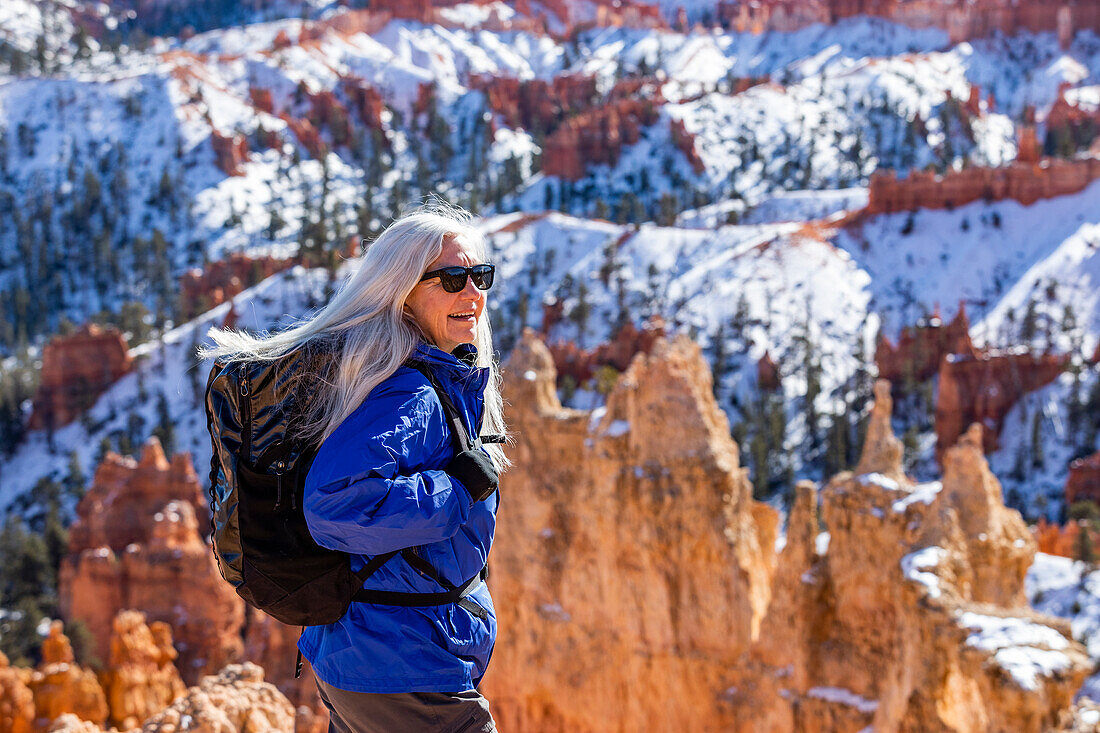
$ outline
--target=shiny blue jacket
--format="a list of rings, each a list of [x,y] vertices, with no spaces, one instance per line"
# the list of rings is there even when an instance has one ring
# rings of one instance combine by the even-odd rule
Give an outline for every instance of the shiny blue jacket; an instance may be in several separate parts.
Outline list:
[[[318,545],[352,554],[352,570],[359,570],[373,555],[412,546],[450,582],[459,586],[484,567],[494,538],[499,491],[475,505],[466,489],[442,470],[454,453],[441,402],[423,374],[404,365],[371,392],[361,405],[323,443],[305,480],[303,505],[307,526]],[[320,679],[339,689],[360,692],[449,692],[475,689],[484,674],[496,640],[496,616],[487,587],[482,583],[468,597],[489,612],[484,620],[456,604],[428,607],[402,607],[353,602],[344,617],[332,625],[306,627],[298,645]],[[470,437],[480,433],[489,369],[470,367],[437,347],[421,343],[414,358],[427,361],[464,420]],[[444,590],[395,555],[368,579],[363,587],[391,591],[432,593]]]

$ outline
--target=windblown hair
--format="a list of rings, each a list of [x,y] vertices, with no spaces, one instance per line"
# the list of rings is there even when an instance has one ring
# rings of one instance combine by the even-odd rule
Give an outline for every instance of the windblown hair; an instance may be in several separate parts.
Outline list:
[[[486,261],[483,235],[471,224],[471,215],[459,208],[438,202],[423,206],[391,223],[366,249],[352,275],[348,277],[327,305],[310,317],[285,330],[272,334],[251,335],[240,331],[211,329],[209,335],[216,345],[201,348],[198,355],[223,362],[276,360],[300,350],[307,356],[303,388],[317,390],[306,403],[298,422],[301,437],[314,441],[325,440],[363,402],[373,388],[391,376],[427,337],[403,306],[427,267],[440,256],[446,236],[462,234],[473,247],[478,259]],[[491,371],[484,395],[483,433],[506,434],[499,366],[493,347],[491,330],[487,314],[480,319],[474,342],[478,352],[477,365]],[[498,471],[511,465],[500,444],[485,445]]]

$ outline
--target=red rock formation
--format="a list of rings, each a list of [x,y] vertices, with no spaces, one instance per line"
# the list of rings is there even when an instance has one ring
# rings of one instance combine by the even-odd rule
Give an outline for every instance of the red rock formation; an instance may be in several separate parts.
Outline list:
[[[397,18],[417,21],[426,24],[433,24],[437,15],[434,12],[432,0],[374,0],[371,5],[371,11],[381,11],[390,13],[392,17]],[[434,4],[442,6],[448,6],[454,4],[453,2],[439,2]]]
[[[33,673],[28,684],[34,697],[35,727],[41,731],[53,720],[63,714],[70,713],[85,721],[100,724],[106,722],[108,715],[106,697],[93,671],[76,666],[70,642],[62,632],[63,624],[59,621],[53,621],[50,627],[49,635],[42,645],[42,663]]]
[[[243,175],[242,165],[247,159],[249,151],[247,138],[240,135],[225,136],[212,129],[211,140],[215,155],[215,162],[218,168],[231,177]]]
[[[261,110],[270,114],[274,114],[274,105],[271,90],[266,88],[250,87],[249,91],[251,102],[256,108]]]
[[[974,358],[978,355],[969,336],[970,326],[964,303],[960,302],[958,311],[954,319],[945,326],[937,311],[932,317],[913,326],[903,328],[896,348],[885,335],[880,336],[875,353],[875,360],[879,377],[895,383],[903,382],[908,378],[918,381],[924,381],[935,375],[943,358],[952,353]]]
[[[279,116],[284,120],[301,144],[310,154],[314,159],[320,159],[327,155],[328,149],[327,144],[321,139],[318,131],[308,119],[300,119],[292,117],[285,112]]]
[[[281,150],[283,143],[283,139],[281,133],[277,130],[265,128],[261,123],[256,132],[256,136],[261,150],[268,150],[270,149]]]
[[[657,5],[636,0],[594,0],[590,3],[583,5],[571,3],[566,0],[545,0],[540,4],[552,12],[567,28],[567,34],[594,26],[605,27],[658,28],[669,29]],[[526,12],[530,14],[530,7],[525,2]],[[591,12],[594,5],[595,17],[591,17]]]
[[[669,29],[668,25],[661,13],[661,8],[656,4],[640,3],[625,1],[606,0],[608,1],[597,3],[595,23],[596,27],[620,27],[650,29]]]
[[[1041,158],[1041,150],[1034,125],[1034,119],[1030,123],[1019,128],[1018,136],[1019,140],[1018,145],[1018,151],[1016,160],[1018,163],[1033,164],[1037,164]]]
[[[89,323],[73,335],[53,338],[43,349],[40,384],[34,399],[34,409],[29,422],[29,429],[58,428],[70,422],[91,406],[106,389],[131,369],[132,361],[125,338],[114,328],[105,329]]]
[[[1048,522],[1041,516],[1038,523],[1031,529],[1038,546],[1038,552],[1072,558],[1077,557],[1079,537],[1083,520],[1067,522],[1064,526]],[[1091,536],[1094,553],[1100,557],[1100,533],[1092,533]]]
[[[181,310],[185,318],[191,318],[234,297],[245,289],[254,285],[294,264],[293,259],[280,259],[269,256],[251,257],[242,253],[232,253],[225,259],[210,263],[205,270],[195,268],[185,272],[180,281],[180,296]]]
[[[110,645],[109,667],[102,677],[111,709],[110,722],[122,730],[134,728],[151,716],[161,711],[185,693],[185,686],[174,664],[177,654],[172,645],[171,629],[161,621],[147,626],[145,615],[138,611],[120,611],[113,621],[113,634]]]
[[[273,40],[272,48],[278,50],[287,48],[293,44],[292,43],[287,34],[286,29],[280,29]]]
[[[510,128],[540,129],[545,133],[552,133],[564,118],[592,109],[599,99],[595,77],[590,75],[570,74],[555,77],[551,82],[541,79],[519,80],[515,78],[489,75],[471,75],[470,86],[485,93],[489,107],[495,114],[500,115]]]
[[[965,107],[968,114],[973,117],[978,117],[981,113],[980,99],[981,95],[980,87],[977,84],[970,87],[969,95]]]
[[[96,472],[92,486],[77,507],[77,519],[70,531],[69,555],[62,560],[59,595],[63,617],[82,620],[90,630],[99,657],[106,658],[116,613],[124,609],[141,609],[150,619],[171,624],[180,654],[181,673],[187,681],[239,658],[242,650],[243,603],[219,575],[209,546],[202,540],[196,515],[204,517],[202,527],[208,526],[208,515],[199,482],[187,454],[177,454],[169,463],[155,437],[147,443],[140,462],[109,453]]]
[[[347,76],[343,81],[345,91],[361,122],[374,129],[383,130],[382,116],[385,106],[381,93],[375,88],[362,79]]]
[[[778,366],[770,356],[767,350],[757,363],[757,384],[760,389],[769,392],[773,392],[781,388],[781,378]]]
[[[1026,393],[1050,383],[1063,371],[1068,363],[1068,356],[1057,356],[1049,354],[1035,355],[1025,351],[1003,352],[996,351],[974,356],[949,356],[941,361],[935,412],[935,429],[937,436],[937,457],[963,434],[964,427],[976,421],[984,426],[983,443],[988,453],[994,451],[1004,418],[1013,405]]]
[[[1059,87],[1058,96],[1048,113],[1045,122],[1046,131],[1048,136],[1054,136],[1056,142],[1060,137],[1070,141],[1074,149],[1077,143],[1086,136],[1092,137],[1096,125],[1100,122],[1100,110],[1086,110],[1068,102],[1065,97],[1065,92],[1072,86],[1066,82],[1062,82]]]
[[[695,138],[694,134],[688,132],[682,119],[680,120],[670,120],[670,133],[673,143],[687,158],[693,169],[696,174],[701,173],[706,169],[695,147]]]
[[[618,160],[622,146],[637,143],[641,126],[654,124],[658,116],[657,107],[660,101],[652,98],[618,100],[568,120],[546,139],[543,160],[543,171],[550,176],[558,176],[567,180],[577,180],[583,176],[588,164],[614,165]]]
[[[552,302],[542,302],[542,317],[540,331],[543,335],[547,334],[552,327],[557,323],[561,321],[564,316],[564,301],[560,300],[555,300]]]
[[[1100,503],[1100,450],[1090,456],[1076,459],[1070,463],[1065,489],[1065,498],[1067,505],[1079,500],[1090,500]]]
[[[308,120],[316,130],[328,129],[334,145],[338,147],[347,144],[351,138],[351,130],[350,121],[347,109],[336,96],[334,92],[328,90],[324,90],[315,94],[307,92],[310,105]],[[381,122],[379,118],[378,125],[381,129]]]
[[[1087,158],[1075,160],[1046,159],[1036,165],[1019,161],[1001,168],[972,167],[938,176],[930,172],[914,171],[900,181],[892,171],[874,173],[870,180],[867,213],[873,214],[901,212],[919,209],[945,209],[981,200],[992,201],[1012,199],[1028,206],[1038,200],[1079,192],[1100,175],[1100,158]]]
[[[665,336],[665,325],[663,319],[657,316],[647,321],[640,330],[628,321],[619,331],[611,341],[600,344],[590,349],[582,350],[573,342],[556,342],[547,346],[552,356],[559,380],[568,375],[574,379],[576,384],[582,384],[592,378],[601,366],[608,365],[621,372],[627,368],[637,353],[649,353],[656,341]]]
[[[31,733],[35,717],[35,708],[33,695],[28,685],[31,675],[28,669],[11,667],[8,658],[0,651],[0,731],[15,733]]]

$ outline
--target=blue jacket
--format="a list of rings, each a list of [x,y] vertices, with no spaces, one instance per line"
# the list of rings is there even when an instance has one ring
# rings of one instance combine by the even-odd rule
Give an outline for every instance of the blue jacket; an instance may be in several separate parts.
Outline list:
[[[459,586],[484,567],[494,538],[499,491],[476,505],[458,481],[441,470],[454,455],[442,405],[424,375],[404,365],[370,393],[361,405],[324,441],[306,478],[303,505],[308,529],[320,546],[352,553],[352,570],[359,570],[372,555],[414,546],[450,582]],[[344,617],[332,625],[307,627],[297,644],[319,678],[338,689],[360,692],[452,692],[476,688],[486,670],[496,639],[496,618],[488,588],[482,582],[469,597],[489,612],[485,621],[457,604],[429,607],[399,607],[353,602]],[[415,358],[427,361],[462,416],[471,437],[480,433],[488,369],[468,366],[437,347],[421,343]],[[444,589],[410,567],[402,557],[396,555],[366,581],[365,588],[394,591],[433,593]]]

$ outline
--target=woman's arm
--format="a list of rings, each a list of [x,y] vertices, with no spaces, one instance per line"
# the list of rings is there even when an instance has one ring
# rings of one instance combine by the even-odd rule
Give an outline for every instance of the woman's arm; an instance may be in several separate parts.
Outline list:
[[[308,528],[318,545],[332,549],[368,555],[441,541],[452,537],[467,519],[474,500],[461,482],[440,469],[410,470],[414,467],[445,464],[451,452],[443,412],[429,385],[414,384],[402,390],[381,388],[379,394],[374,393],[323,443],[305,481],[303,507]]]

